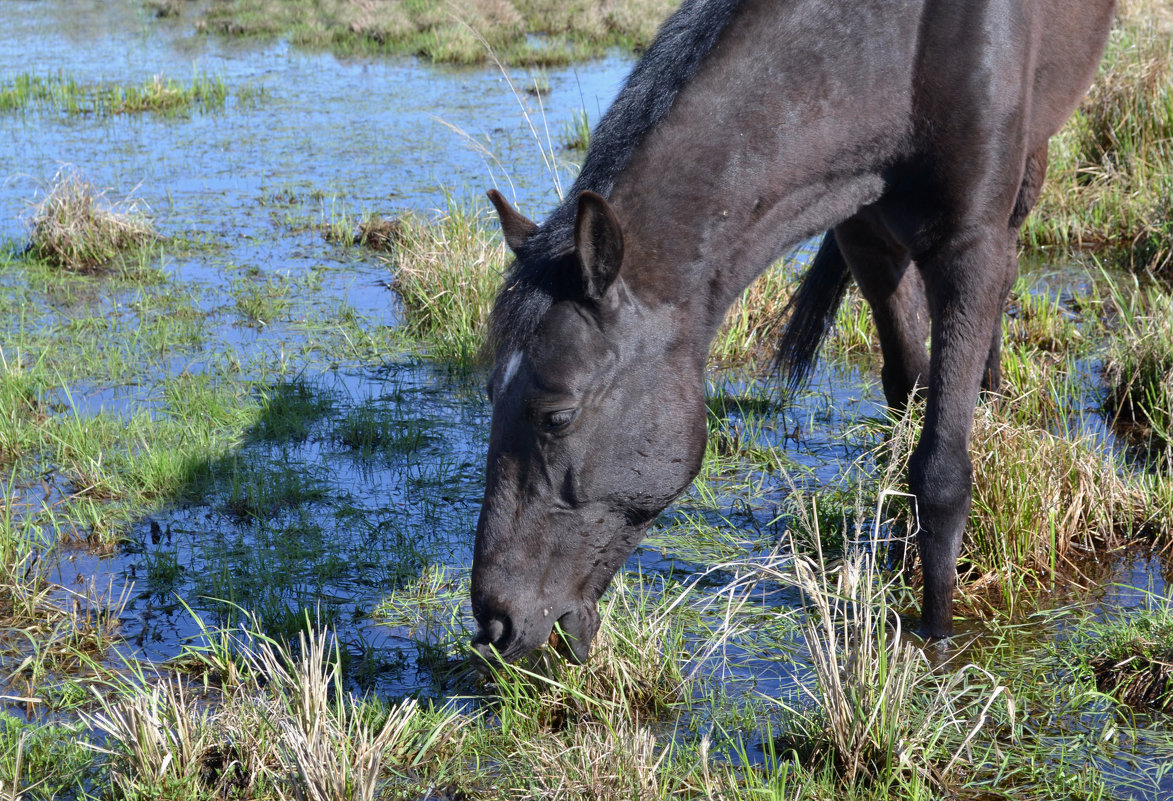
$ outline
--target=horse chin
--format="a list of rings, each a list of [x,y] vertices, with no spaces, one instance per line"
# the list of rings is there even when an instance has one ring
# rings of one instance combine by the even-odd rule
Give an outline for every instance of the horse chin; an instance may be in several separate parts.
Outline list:
[[[558,641],[558,651],[567,659],[577,664],[583,664],[588,658],[593,640],[600,626],[600,617],[594,604],[585,603],[579,609],[568,612],[558,619],[563,636]]]

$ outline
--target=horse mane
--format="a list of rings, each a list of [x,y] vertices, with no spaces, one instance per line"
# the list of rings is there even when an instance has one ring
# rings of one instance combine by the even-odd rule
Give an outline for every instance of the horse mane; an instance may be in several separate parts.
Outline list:
[[[489,323],[489,347],[494,353],[519,349],[538,327],[563,286],[568,285],[567,270],[576,268],[566,257],[573,251],[573,229],[579,193],[589,190],[608,198],[615,183],[648,133],[668,116],[677,95],[699,68],[739,6],[739,0],[684,0],[678,10],[665,21],[647,51],[635,66],[614,102],[596,127],[580,173],[565,198],[521,248],[495,300]]]

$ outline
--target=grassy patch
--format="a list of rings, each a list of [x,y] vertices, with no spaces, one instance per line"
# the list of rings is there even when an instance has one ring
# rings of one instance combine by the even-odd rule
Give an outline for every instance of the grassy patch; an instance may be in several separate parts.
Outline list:
[[[427,354],[433,358],[468,363],[476,361],[480,354],[489,311],[504,274],[509,252],[483,213],[453,206],[445,214],[432,221],[409,217],[401,219],[396,247],[389,259],[392,286],[402,300],[405,333],[419,342]]]
[[[976,410],[970,447],[974,473],[973,501],[959,564],[961,601],[965,609],[984,618],[1033,611],[1042,595],[1076,582],[1096,580],[1085,574],[1091,554],[1110,552],[1144,531],[1164,534],[1173,529],[1173,497],[1166,479],[1127,471],[1111,453],[1087,436],[1051,433],[1037,426],[1030,403],[1022,416],[1013,397],[981,405]],[[914,446],[921,422],[919,411],[915,410],[891,424],[884,442],[871,456],[862,457],[843,479],[864,497],[882,497],[884,493],[895,493],[896,503],[885,526],[897,531],[916,531],[913,505],[901,495],[908,458]],[[835,506],[845,490],[832,484],[819,490]],[[872,520],[876,515],[864,513],[854,519]]]
[[[572,118],[566,125],[562,134],[563,145],[568,149],[585,153],[589,147],[592,129],[588,114],[585,109],[581,109],[573,114]]]
[[[374,401],[368,401],[356,405],[334,424],[333,435],[340,444],[352,451],[361,460],[370,460],[377,455],[383,458],[391,458],[413,454],[437,440],[431,429],[435,426],[428,421],[410,417],[400,405]]]
[[[224,108],[229,93],[223,78],[196,73],[187,84],[159,75],[142,84],[123,86],[111,84],[87,84],[72,76],[60,73],[41,76],[22,72],[0,81],[0,111],[48,110],[71,115],[109,115],[148,112],[173,114],[194,109],[217,110]],[[250,96],[252,92],[244,92],[242,96]]]
[[[131,257],[159,239],[152,224],[133,201],[112,203],[105,198],[105,192],[97,189],[73,171],[63,171],[56,177],[45,198],[35,209],[30,220],[31,235],[30,252],[49,264],[65,269],[81,272],[97,271],[116,263],[126,266],[132,263]]]
[[[233,797],[305,799],[315,801],[370,800],[391,775],[408,775],[422,766],[457,733],[464,722],[453,712],[424,707],[411,699],[390,707],[373,700],[355,700],[342,687],[338,647],[328,632],[310,630],[290,648],[250,630],[215,640],[213,647],[190,652],[196,663],[232,681],[202,692],[179,677],[125,682],[117,693],[102,698],[100,710],[87,716],[89,725],[104,735],[104,742],[90,746],[104,755],[111,785],[127,797],[205,797],[216,794]]]
[[[1173,296],[1161,285],[1121,279],[1111,284],[1113,338],[1110,342],[1103,369],[1107,387],[1103,405],[1112,420],[1131,442],[1141,447],[1149,456],[1167,463],[1169,447],[1173,444]]]
[[[999,718],[1013,725],[1015,709],[1011,692],[987,672],[970,665],[942,673],[934,671],[922,651],[902,636],[900,620],[889,600],[892,586],[884,580],[870,553],[856,550],[831,569],[824,563],[815,532],[816,557],[777,554],[739,565],[755,581],[770,581],[790,585],[800,590],[807,613],[800,627],[811,679],[801,684],[796,698],[778,700],[785,712],[780,728],[774,731],[775,747],[790,751],[805,765],[824,764],[835,779],[849,787],[866,786],[878,795],[887,793],[910,798],[947,790],[955,781],[954,771],[963,766],[970,770],[974,752],[964,753],[983,729]]]
[[[1094,627],[1085,649],[1085,658],[1095,677],[1097,688],[1133,707],[1173,711],[1173,606],[1158,598],[1153,607],[1136,614]]]
[[[582,2],[561,3],[551,0],[466,0],[453,4],[384,0],[356,3],[331,0],[324,2],[277,2],[273,0],[225,0],[205,9],[196,24],[199,29],[237,37],[283,37],[298,45],[347,53],[414,53],[435,62],[477,64],[495,58],[510,64],[558,65],[600,56],[611,48],[638,49],[649,44],[659,24],[676,5],[675,0],[630,0],[604,5]]]
[[[709,362],[725,366],[742,364],[755,359],[761,364],[766,364],[773,358],[775,345],[785,321],[782,313],[802,273],[801,265],[783,261],[769,268],[750,285],[739,300],[730,308],[710,348]]]

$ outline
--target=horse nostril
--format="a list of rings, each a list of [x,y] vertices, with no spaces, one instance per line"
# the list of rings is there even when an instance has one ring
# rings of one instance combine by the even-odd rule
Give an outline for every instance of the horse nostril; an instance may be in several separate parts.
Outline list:
[[[506,628],[505,622],[501,618],[493,617],[485,628],[485,636],[489,643],[493,644],[497,644],[505,634]]]
[[[497,613],[482,622],[480,632],[473,641],[485,647],[491,646],[499,650],[503,650],[510,639],[512,632],[512,622],[510,616],[504,613]]]

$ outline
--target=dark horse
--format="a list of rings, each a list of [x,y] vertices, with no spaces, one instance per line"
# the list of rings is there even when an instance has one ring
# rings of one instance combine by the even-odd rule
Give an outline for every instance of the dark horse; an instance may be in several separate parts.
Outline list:
[[[927,409],[907,476],[919,513],[918,545],[924,572],[922,631],[928,637],[950,636],[957,560],[971,498],[972,469],[967,450],[978,391],[998,386],[1001,309],[1016,272],[1016,233],[1040,192],[1048,143],[1088,88],[1105,44],[1114,0],[684,0],[634,70],[597,130],[571,195],[539,226],[518,213],[496,192],[490,193],[516,261],[494,306],[490,333],[497,358],[488,389],[493,407],[485,495],[476,533],[471,606],[481,629],[473,644],[483,653],[514,659],[545,643],[559,621],[574,659],[585,659],[599,624],[597,600],[658,515],[688,486],[699,470],[706,438],[703,374],[709,345],[729,306],[766,266],[807,237],[828,232],[797,297],[784,347],[801,374],[824,332],[850,271],[871,306],[882,344],[884,392],[891,407],[902,407],[918,385],[927,386]]]

